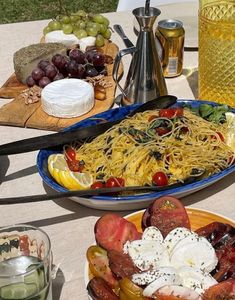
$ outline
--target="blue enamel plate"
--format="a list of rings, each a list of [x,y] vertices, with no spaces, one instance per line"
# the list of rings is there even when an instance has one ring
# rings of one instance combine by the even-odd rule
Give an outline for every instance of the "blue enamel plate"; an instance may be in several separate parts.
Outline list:
[[[137,195],[115,196],[95,196],[88,198],[73,197],[71,199],[85,206],[105,210],[126,210],[139,209],[147,207],[152,199],[165,195],[172,195],[179,198],[191,194],[212,184],[235,171],[235,165],[232,166],[214,175],[193,183],[159,192],[151,192]],[[97,124],[101,118],[110,121],[118,120],[124,117],[138,106],[136,105],[113,109],[96,115],[75,124],[65,129],[67,131],[81,127],[91,126]],[[40,150],[37,157],[37,165],[39,173],[46,184],[58,192],[65,192],[67,190],[54,181],[54,180],[49,173],[47,165],[47,161],[49,156],[54,153],[62,153],[62,147],[56,151],[50,150]],[[216,103],[207,101],[183,100],[178,100],[176,105],[189,104],[196,109],[200,104],[205,103],[215,106],[217,105]],[[235,110],[233,110],[234,114]]]

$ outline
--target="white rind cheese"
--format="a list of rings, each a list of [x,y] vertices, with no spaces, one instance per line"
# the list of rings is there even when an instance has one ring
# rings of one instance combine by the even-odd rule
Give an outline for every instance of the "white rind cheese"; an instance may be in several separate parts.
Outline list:
[[[82,80],[78,79],[74,79],[64,79],[53,82],[47,85],[42,91],[41,95],[42,107],[45,112],[50,115],[55,117],[66,118],[71,118],[80,116],[86,113],[92,109],[94,105],[94,90],[92,86],[88,83]]]
[[[46,34],[45,37],[45,42],[47,43],[51,43],[58,42],[63,44],[67,47],[70,47],[75,44],[78,44],[79,42],[78,38],[73,34],[64,34],[62,30],[55,30],[57,31],[52,31]]]
[[[45,37],[45,42],[48,43],[59,43],[63,44],[67,47],[69,48],[74,45],[78,44],[80,45],[80,49],[85,52],[87,47],[91,46],[95,46],[96,38],[91,36],[85,37],[81,39],[79,39],[73,34],[64,34],[62,30],[55,30],[57,31],[52,31],[46,34]]]

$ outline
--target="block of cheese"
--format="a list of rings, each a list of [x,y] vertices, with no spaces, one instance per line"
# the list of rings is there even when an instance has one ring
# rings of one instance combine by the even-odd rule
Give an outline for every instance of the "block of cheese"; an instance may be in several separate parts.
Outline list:
[[[38,62],[43,59],[48,59],[50,60],[54,55],[58,53],[59,54],[66,55],[67,50],[66,46],[60,43],[40,43],[38,44],[34,44],[20,49],[16,52],[14,54],[13,58],[15,73],[17,78],[20,82],[25,83],[27,78],[31,73],[33,69],[37,66]]]
[[[70,47],[75,44],[78,44],[79,42],[78,38],[73,34],[64,34],[62,30],[55,30],[57,31],[52,31],[46,34],[45,37],[45,42],[48,43],[52,43],[56,42],[64,44],[66,47]]]
[[[48,114],[55,117],[66,118],[78,117],[86,113],[92,109],[94,105],[94,90],[92,85],[82,80],[78,79],[68,78],[70,79],[63,79],[53,82],[49,84],[43,89],[41,93],[42,109]]]

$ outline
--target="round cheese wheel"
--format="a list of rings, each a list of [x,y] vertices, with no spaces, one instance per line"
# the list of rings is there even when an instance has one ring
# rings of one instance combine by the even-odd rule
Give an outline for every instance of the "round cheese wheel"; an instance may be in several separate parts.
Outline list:
[[[55,81],[47,85],[42,91],[41,95],[42,109],[48,114],[57,117],[64,118],[68,118],[77,117],[85,114],[93,108],[95,100],[94,99],[94,90],[92,85],[82,80],[70,78],[71,79],[63,79]]]

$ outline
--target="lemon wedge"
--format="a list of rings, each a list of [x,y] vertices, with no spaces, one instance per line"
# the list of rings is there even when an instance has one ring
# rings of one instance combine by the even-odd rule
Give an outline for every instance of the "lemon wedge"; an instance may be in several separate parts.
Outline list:
[[[235,114],[231,112],[227,112],[226,114],[225,112],[226,119],[228,126],[226,137],[226,144],[231,147],[234,152],[235,152]]]
[[[91,184],[93,183],[93,179],[91,175],[87,173],[73,172],[69,169],[67,163],[63,154],[53,154],[49,156],[48,161],[48,169],[52,177],[61,185],[66,188],[70,190],[82,190],[90,188]]]

